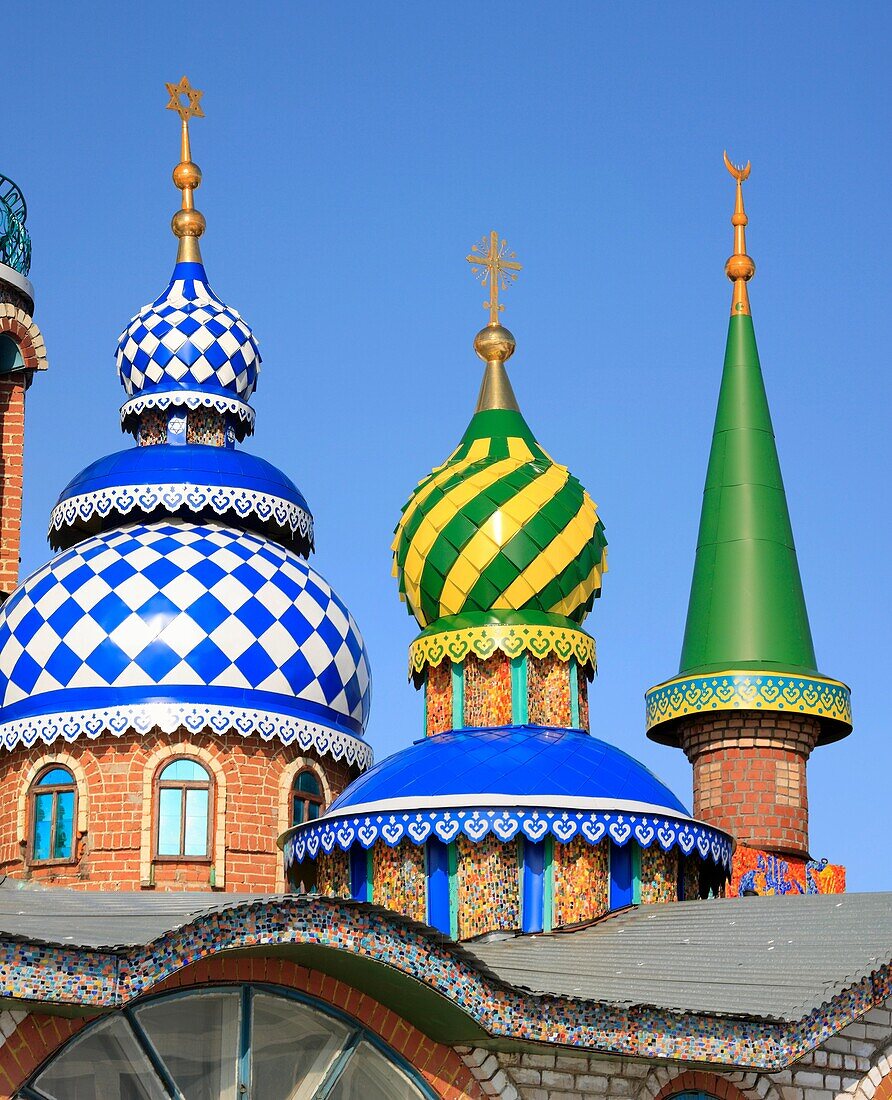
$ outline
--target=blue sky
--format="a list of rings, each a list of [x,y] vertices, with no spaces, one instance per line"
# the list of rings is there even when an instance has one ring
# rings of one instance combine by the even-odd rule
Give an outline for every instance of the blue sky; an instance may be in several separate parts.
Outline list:
[[[688,800],[691,771],[683,755],[644,738],[643,691],[677,670],[730,298],[722,267],[731,247],[733,186],[722,165],[722,151],[754,165],[746,188],[749,250],[758,264],[751,299],[820,667],[853,686],[856,728],[849,740],[816,752],[809,767],[812,853],[848,864],[850,889],[892,888],[892,864],[879,856],[890,826],[889,651],[888,326],[890,134],[889,5],[780,4],[350,4],[70,5],[32,0],[18,17],[29,73],[8,89],[1,170],[19,182],[28,200],[38,321],[46,337],[52,370],[37,379],[28,399],[23,570],[46,560],[45,521],[60,488],[86,463],[122,446],[113,355],[116,337],[133,312],[164,289],[176,251],[167,223],[178,202],[169,174],[178,157],[177,119],[165,110],[165,83],[186,74],[204,93],[206,119],[193,123],[193,154],[205,174],[196,202],[209,221],[202,248],[214,287],[252,324],[264,355],[252,449],[285,469],[306,494],[318,522],[315,564],[350,605],[366,637],[376,678],[369,737],[380,758],[420,735],[421,702],[406,682],[406,648],[414,633],[390,576],[389,543],[399,510],[415,482],[450,452],[471,416],[481,369],[470,344],[486,318],[464,255],[486,231],[499,229],[525,266],[503,315],[519,341],[510,371],[522,409],[542,444],[584,482],[599,505],[610,543],[610,573],[588,626],[599,642],[600,672],[591,695],[594,732],[638,756]]]

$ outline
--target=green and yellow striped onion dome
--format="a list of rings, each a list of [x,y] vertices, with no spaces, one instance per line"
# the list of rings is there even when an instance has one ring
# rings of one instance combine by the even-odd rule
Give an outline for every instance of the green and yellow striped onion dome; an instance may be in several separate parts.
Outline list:
[[[508,611],[526,611],[556,615],[580,624],[601,592],[601,578],[607,567],[605,532],[594,503],[579,481],[540,447],[519,411],[491,407],[475,414],[457,450],[418,485],[404,508],[393,542],[393,568],[402,598],[423,629],[445,616]]]

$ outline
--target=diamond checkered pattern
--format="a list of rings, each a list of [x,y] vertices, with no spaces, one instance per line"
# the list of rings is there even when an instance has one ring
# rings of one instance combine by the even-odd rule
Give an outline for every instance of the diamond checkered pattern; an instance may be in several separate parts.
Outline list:
[[[61,554],[27,579],[0,610],[0,686],[3,706],[58,689],[208,686],[266,691],[313,702],[365,725],[370,707],[370,673],[364,643],[352,616],[324,579],[297,556],[274,542],[217,524],[199,525],[177,520],[127,526],[89,539]]]
[[[177,265],[173,279],[164,294],[134,317],[119,338],[116,359],[119,376],[127,395],[171,389],[227,391],[247,403],[256,387],[261,359],[253,334],[238,312],[218,300],[205,280],[193,277],[177,277],[183,267],[193,276],[196,265]]]

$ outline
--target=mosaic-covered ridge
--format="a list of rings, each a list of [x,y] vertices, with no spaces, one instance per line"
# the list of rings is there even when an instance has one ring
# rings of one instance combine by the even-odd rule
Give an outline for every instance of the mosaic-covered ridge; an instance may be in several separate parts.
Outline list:
[[[0,940],[0,997],[93,1008],[115,1008],[131,1002],[183,968],[224,951],[308,943],[351,952],[399,970],[447,997],[495,1038],[551,1043],[634,1057],[659,1057],[769,1070],[782,1069],[892,995],[892,967],[885,963],[794,1023],[675,1013],[643,1006],[624,1008],[564,998],[529,994],[502,983],[476,968],[466,950],[446,942],[427,928],[394,914],[357,904],[320,898],[279,898],[242,904],[203,916],[145,946],[114,952]]]

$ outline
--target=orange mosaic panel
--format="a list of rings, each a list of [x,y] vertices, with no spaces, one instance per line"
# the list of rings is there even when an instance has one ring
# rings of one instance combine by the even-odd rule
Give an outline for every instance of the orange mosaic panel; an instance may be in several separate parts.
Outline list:
[[[677,849],[666,852],[655,842],[648,849],[641,848],[640,881],[640,904],[649,904],[678,901],[678,856]]]
[[[466,727],[482,727],[508,725],[512,719],[511,680],[510,660],[502,651],[497,651],[485,661],[473,655],[466,656],[464,663],[464,714]]]
[[[598,918],[609,910],[609,843],[605,841],[593,847],[580,836],[565,844],[554,842],[553,854],[553,928],[561,927]]]
[[[404,840],[392,848],[381,842],[373,848],[373,899],[374,903],[421,922],[426,921],[426,889],[424,848]]]
[[[458,932],[459,939],[465,939],[495,930],[517,930],[520,926],[519,867],[517,842],[502,843],[492,833],[477,844],[460,835],[457,841]]]
[[[350,898],[350,887],[349,858],[347,852],[336,849],[329,854],[320,851],[316,866],[317,891],[324,896]]]
[[[138,443],[141,446],[155,445],[165,443],[167,439],[167,411],[155,410],[148,410],[142,414],[139,422]]]
[[[187,425],[187,444],[202,444],[222,447],[224,443],[224,422],[223,415],[215,410],[202,408],[188,412]]]
[[[588,689],[589,684],[584,667],[578,666],[576,670],[578,683],[578,691],[579,727],[590,732],[590,719]]]
[[[568,664],[552,653],[540,660],[530,653],[528,664],[528,715],[530,724],[569,727],[571,722],[570,680]]]
[[[426,735],[430,736],[447,731],[452,729],[452,668],[450,660],[444,660],[437,666],[428,666],[426,674]]]
[[[830,864],[826,861],[814,861],[788,856],[783,856],[738,844],[734,851],[729,896],[740,896],[749,891],[754,891],[760,895],[811,894],[844,894],[846,887],[846,870],[844,866]]]

